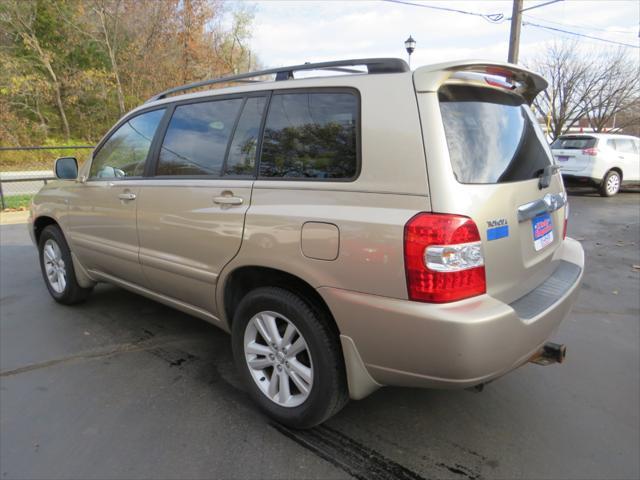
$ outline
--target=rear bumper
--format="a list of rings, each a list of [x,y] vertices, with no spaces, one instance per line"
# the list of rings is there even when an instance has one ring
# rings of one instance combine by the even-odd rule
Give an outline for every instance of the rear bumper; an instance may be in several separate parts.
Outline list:
[[[519,306],[506,304],[488,295],[484,295],[449,304],[429,304],[389,298],[325,287],[318,289],[334,315],[342,335],[352,340],[367,372],[375,382],[385,385],[443,388],[466,388],[486,382],[502,375],[526,362],[545,342],[569,312],[575,300],[583,276],[584,256],[581,245],[568,237],[554,256],[554,262],[571,264],[575,274],[564,288],[564,293],[550,304],[543,304],[541,312],[522,319],[517,312]],[[555,288],[553,283],[537,287],[548,290]]]

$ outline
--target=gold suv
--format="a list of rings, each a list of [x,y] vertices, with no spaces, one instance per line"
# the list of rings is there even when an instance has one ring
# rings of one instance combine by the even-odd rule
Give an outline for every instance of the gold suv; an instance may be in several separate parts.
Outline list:
[[[59,180],[46,185],[33,200],[29,230],[38,247],[45,284],[56,302],[71,304],[84,300],[96,282],[110,282],[201,318],[230,332],[236,366],[254,400],[274,419],[294,427],[311,427],[334,415],[349,399],[361,399],[383,385],[441,388],[476,388],[529,361],[546,364],[563,361],[565,346],[546,342],[573,304],[582,277],[584,262],[582,246],[566,236],[568,205],[561,177],[529,104],[548,84],[539,75],[512,64],[480,61],[461,61],[421,67],[413,72],[399,59],[362,59],[273,69],[187,85],[163,92],[124,116],[105,136],[79,171],[75,158],[58,158],[54,169]],[[296,78],[300,71],[323,70],[322,76]],[[224,83],[224,88],[186,93],[190,89]],[[273,74],[275,81],[255,81]]]

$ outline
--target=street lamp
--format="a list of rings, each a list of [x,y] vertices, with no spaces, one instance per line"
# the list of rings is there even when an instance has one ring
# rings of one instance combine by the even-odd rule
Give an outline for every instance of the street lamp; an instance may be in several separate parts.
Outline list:
[[[415,50],[416,42],[412,37],[411,34],[405,42],[404,41],[405,48],[408,54],[409,65],[410,67],[411,55]]]

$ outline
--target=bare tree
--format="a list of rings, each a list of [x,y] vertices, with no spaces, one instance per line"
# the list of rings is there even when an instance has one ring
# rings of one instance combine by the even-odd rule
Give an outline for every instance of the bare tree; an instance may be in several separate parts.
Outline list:
[[[576,52],[576,44],[567,42],[559,43],[555,42],[531,61],[531,68],[538,72],[549,81],[549,87],[535,98],[534,105],[537,111],[546,118],[550,118],[550,135],[554,139],[569,129],[588,113],[588,99],[595,85],[597,75],[593,68],[592,60],[581,58]]]
[[[544,76],[549,82],[549,87],[535,99],[534,105],[539,115],[549,119],[550,127],[549,135],[554,139],[567,131],[582,119],[587,118],[594,131],[603,131],[615,117],[631,107],[638,96],[638,88],[637,61],[626,55],[624,51],[618,50],[613,54],[609,51],[583,53],[576,42],[554,42],[530,62],[530,67]]]
[[[615,125],[616,116],[629,109],[638,102],[640,81],[638,69],[638,61],[626,54],[624,50],[620,49],[612,55],[601,55],[599,63],[606,74],[602,76],[587,100],[589,125],[597,132],[601,132],[607,129],[621,130],[625,125],[622,121]]]

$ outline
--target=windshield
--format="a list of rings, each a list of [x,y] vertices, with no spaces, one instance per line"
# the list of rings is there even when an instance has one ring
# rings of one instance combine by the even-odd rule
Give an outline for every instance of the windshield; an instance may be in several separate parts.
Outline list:
[[[551,149],[586,149],[596,147],[597,139],[593,137],[577,137],[579,136],[570,137],[560,137],[555,140],[551,145]]]
[[[439,92],[440,105],[453,171],[458,181],[462,183],[477,183],[484,184],[514,182],[536,178],[546,166],[552,163],[550,150],[533,114],[523,99],[511,93],[489,88],[462,86],[455,85],[441,88]]]

